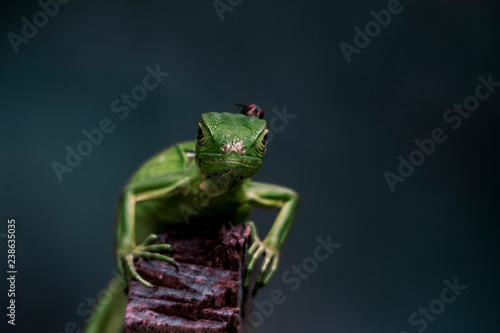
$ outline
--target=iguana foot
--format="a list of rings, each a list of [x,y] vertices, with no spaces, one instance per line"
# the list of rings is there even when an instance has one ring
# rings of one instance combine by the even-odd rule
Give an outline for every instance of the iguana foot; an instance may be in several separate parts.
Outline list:
[[[158,239],[157,234],[151,234],[139,245],[134,248],[122,251],[120,251],[120,257],[118,261],[120,271],[125,280],[125,284],[127,291],[130,279],[133,277],[147,287],[153,287],[155,286],[140,276],[136,270],[134,264],[134,259],[141,257],[147,259],[154,259],[163,261],[171,264],[175,266],[178,271],[178,267],[176,261],[172,258],[158,253],[154,253],[150,251],[163,251],[172,252],[172,247],[168,244],[150,244]]]
[[[279,258],[279,251],[275,249],[266,242],[259,239],[256,228],[253,222],[248,222],[247,225],[250,226],[253,242],[247,253],[247,263],[246,267],[247,271],[245,279],[244,286],[248,287],[253,269],[260,256],[264,255],[264,259],[259,273],[253,293],[255,294],[258,288],[265,286],[270,280],[277,269]]]

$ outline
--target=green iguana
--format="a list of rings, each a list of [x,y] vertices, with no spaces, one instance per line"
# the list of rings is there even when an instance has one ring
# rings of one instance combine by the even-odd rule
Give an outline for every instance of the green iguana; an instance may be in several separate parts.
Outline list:
[[[298,204],[298,195],[293,190],[280,186],[250,181],[260,168],[266,151],[268,131],[262,109],[253,104],[245,107],[240,105],[243,114],[219,113],[213,112],[202,114],[198,127],[195,142],[184,142],[168,148],[144,163],[132,177],[121,193],[117,215],[116,256],[121,276],[113,279],[108,287],[110,296],[101,299],[90,318],[85,333],[117,333],[122,331],[130,279],[134,278],[150,288],[154,286],[138,274],[134,266],[134,259],[141,257],[147,259],[161,260],[177,266],[174,259],[155,251],[176,251],[168,244],[153,244],[157,238],[156,234],[166,230],[172,224],[215,219],[235,223],[245,222],[252,206],[279,209],[275,222],[264,240],[259,239],[254,223],[249,222],[253,242],[248,251],[246,264],[247,272],[244,284],[248,286],[250,274],[260,256],[265,255],[256,283],[256,288],[266,285],[277,269],[279,255],[292,223]]]

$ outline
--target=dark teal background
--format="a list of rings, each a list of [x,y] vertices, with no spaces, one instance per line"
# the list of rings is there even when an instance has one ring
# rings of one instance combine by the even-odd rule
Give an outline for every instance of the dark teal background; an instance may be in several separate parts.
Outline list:
[[[473,93],[480,75],[500,82],[500,26],[498,5],[493,1],[401,1],[403,9],[348,65],[339,47],[340,42],[353,43],[355,26],[362,27],[371,20],[370,11],[385,9],[388,1],[267,1],[245,0],[220,20],[210,1],[70,1],[15,54],[6,35],[10,32],[20,34],[23,15],[30,19],[40,8],[35,1],[7,2],[1,11],[0,74],[0,201],[2,224],[0,233],[7,233],[7,218],[16,218],[17,256],[16,328],[7,325],[5,313],[0,313],[0,332],[63,332],[70,321],[82,327],[88,307],[79,307],[103,288],[114,273],[114,211],[121,188],[134,170],[149,156],[179,140],[194,139],[200,114],[207,111],[234,112],[232,102],[255,103],[263,107],[269,120],[275,108],[297,116],[270,143],[263,167],[255,179],[285,185],[297,190],[301,196],[300,209],[281,257],[279,272],[256,299],[262,303],[275,288],[283,291],[286,298],[263,323],[259,332],[418,332],[408,322],[409,315],[440,296],[444,279],[456,278],[469,287],[427,327],[426,332],[494,332],[500,327],[499,306],[499,148],[498,139],[500,88],[454,131],[442,119],[443,112]],[[406,156],[416,148],[413,140],[427,138],[437,126],[444,129],[449,138],[392,193],[382,175],[386,170],[396,172],[398,155]],[[83,137],[80,131],[94,129],[102,118],[110,118],[116,127],[60,184],[51,167],[53,161],[64,163],[66,144],[74,148]],[[171,74],[123,121],[110,108],[112,102],[141,83],[148,65]],[[283,273],[312,255],[319,236],[342,245],[294,291],[280,278]],[[274,212],[253,215],[262,237],[273,221]],[[0,277],[6,269],[6,240],[0,237]],[[7,283],[0,284],[0,309],[7,306]]]

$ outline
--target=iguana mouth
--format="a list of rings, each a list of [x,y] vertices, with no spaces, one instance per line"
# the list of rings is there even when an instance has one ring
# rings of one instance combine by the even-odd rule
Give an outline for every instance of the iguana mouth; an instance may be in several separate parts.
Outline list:
[[[226,158],[222,157],[225,155],[215,154],[206,153],[204,154],[200,154],[200,162],[207,163],[207,162],[214,163],[219,162],[217,163],[226,162],[233,162],[242,164],[256,167],[261,165],[259,164],[261,164],[259,159],[253,157],[245,156],[241,157],[243,158]]]
[[[243,160],[233,159],[219,159],[215,160],[203,160],[203,162],[235,162],[247,165],[254,166],[258,166],[258,164],[254,163],[247,162]]]

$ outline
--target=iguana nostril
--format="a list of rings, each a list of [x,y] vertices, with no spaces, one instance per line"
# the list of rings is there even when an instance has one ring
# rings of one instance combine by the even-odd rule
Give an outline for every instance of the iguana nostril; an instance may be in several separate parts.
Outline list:
[[[224,154],[228,154],[232,152],[234,152],[240,155],[242,155],[245,153],[245,149],[243,145],[242,141],[238,141],[235,139],[231,142],[229,142],[224,145],[223,144],[222,151]]]

